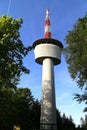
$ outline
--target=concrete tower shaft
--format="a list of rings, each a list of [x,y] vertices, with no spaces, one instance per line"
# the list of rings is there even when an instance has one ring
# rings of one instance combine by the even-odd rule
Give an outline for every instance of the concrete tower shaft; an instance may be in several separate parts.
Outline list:
[[[35,56],[35,61],[39,64],[43,65],[42,74],[42,92],[41,109],[41,115],[40,126],[40,130],[57,130],[57,124],[56,115],[56,111],[55,94],[55,88],[54,71],[54,65],[59,65],[57,64],[61,63],[61,53],[63,46],[61,42],[55,39],[52,39],[51,36],[50,27],[49,12],[47,8],[46,12],[45,27],[45,34],[43,39],[39,39],[33,43],[33,47]]]
[[[62,43],[57,40],[48,38],[43,38],[45,39],[40,39],[34,42],[33,45],[35,57],[35,61],[39,64],[43,65],[42,74],[42,93],[41,110],[41,120],[40,124],[41,122],[40,129],[43,130],[57,130],[56,112],[56,108],[55,95],[55,88],[54,71],[54,65],[59,65],[57,64],[61,63],[61,52],[63,47]]]

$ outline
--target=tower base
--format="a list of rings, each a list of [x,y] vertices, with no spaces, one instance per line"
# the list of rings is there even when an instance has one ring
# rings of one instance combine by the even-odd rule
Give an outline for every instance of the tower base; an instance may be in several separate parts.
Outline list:
[[[40,123],[40,130],[57,130],[57,124],[50,124],[44,123]]]

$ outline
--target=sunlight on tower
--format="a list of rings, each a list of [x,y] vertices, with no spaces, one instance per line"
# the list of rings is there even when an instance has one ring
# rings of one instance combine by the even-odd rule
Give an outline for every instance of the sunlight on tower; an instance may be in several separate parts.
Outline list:
[[[54,71],[54,66],[59,64],[61,61],[61,53],[63,46],[61,42],[55,39],[52,39],[51,37],[50,26],[49,11],[47,8],[46,10],[45,26],[44,33],[44,38],[38,40],[33,43],[33,47],[35,56],[35,61],[39,64],[41,64],[43,68],[42,69],[42,92],[41,109],[41,113],[40,126],[40,130],[57,130],[57,123],[56,110],[55,93],[55,88]]]

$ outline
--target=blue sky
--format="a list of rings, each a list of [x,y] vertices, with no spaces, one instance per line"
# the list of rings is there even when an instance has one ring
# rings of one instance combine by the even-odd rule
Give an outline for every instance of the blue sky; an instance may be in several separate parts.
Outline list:
[[[4,14],[6,14],[13,17],[14,19],[18,18],[22,18],[23,19],[23,23],[21,29],[20,28],[21,39],[25,45],[26,46],[31,46],[35,40],[40,39],[38,38],[43,38],[44,34],[44,28],[45,12],[46,8],[49,8],[50,14],[51,27],[52,37],[56,39],[61,41],[63,44],[65,48],[66,45],[64,39],[68,32],[68,31],[72,30],[73,26],[76,22],[79,17],[83,17],[86,14],[87,10],[87,0],[0,0],[0,16]],[[74,100],[72,99],[74,98],[73,94],[77,92],[82,92],[78,88],[74,80],[73,82],[67,70],[67,65],[65,61],[63,54],[62,56],[62,60],[61,64],[55,67],[54,66],[55,72],[55,80],[56,100],[56,105],[60,112],[66,114],[66,116],[70,116],[71,115],[74,120],[75,124],[79,124],[80,122],[80,117],[84,117],[85,114],[83,112],[84,107],[85,107],[84,103],[80,104],[79,104]],[[24,60],[24,65],[30,69],[31,71],[29,75],[23,75],[21,76],[21,80],[19,84],[20,87],[28,87],[32,90],[32,94],[35,98],[40,100],[41,98],[41,90],[42,70],[42,66],[35,63],[34,58],[34,53],[32,50]]]

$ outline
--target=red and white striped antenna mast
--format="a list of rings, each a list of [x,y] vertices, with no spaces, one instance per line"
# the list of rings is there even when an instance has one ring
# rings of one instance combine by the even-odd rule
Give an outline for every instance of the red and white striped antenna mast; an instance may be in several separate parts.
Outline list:
[[[49,13],[49,9],[47,7],[46,11],[46,15],[45,24],[44,34],[44,38],[51,38],[50,25]]]

